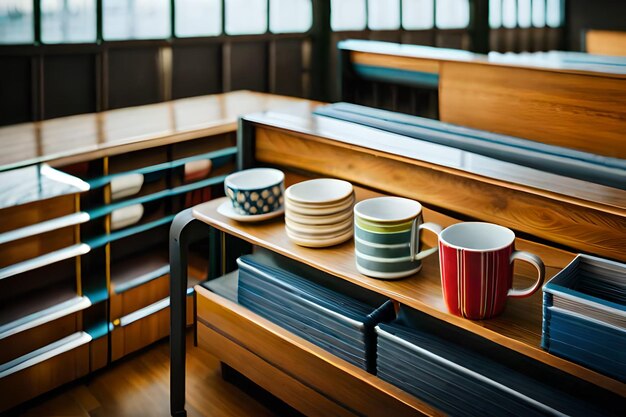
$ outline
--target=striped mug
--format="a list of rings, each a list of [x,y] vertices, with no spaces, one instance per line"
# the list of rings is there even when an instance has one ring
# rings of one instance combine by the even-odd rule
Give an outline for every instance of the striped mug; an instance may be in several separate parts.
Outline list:
[[[364,275],[381,279],[395,279],[405,277],[419,272],[422,266],[421,260],[437,252],[438,246],[421,250],[419,235],[421,230],[428,230],[438,235],[442,228],[434,223],[424,223],[422,219],[422,207],[419,202],[404,198],[390,196],[374,198],[362,201],[354,206],[354,222],[355,258],[357,270]]]
[[[495,224],[476,222],[466,222],[452,225],[443,230],[439,236],[440,265],[443,296],[448,309],[453,314],[471,319],[485,319],[499,315],[504,309],[507,297],[521,298],[530,296],[540,289],[545,277],[545,267],[540,258],[534,254],[514,250],[515,234],[509,229]],[[536,281],[531,287],[521,290],[512,288],[514,259],[530,263],[537,269],[538,277]]]

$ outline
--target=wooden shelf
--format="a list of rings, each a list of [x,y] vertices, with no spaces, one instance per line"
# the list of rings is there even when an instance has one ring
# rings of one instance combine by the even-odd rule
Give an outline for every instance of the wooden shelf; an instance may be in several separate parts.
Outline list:
[[[320,415],[322,409],[325,415],[422,415],[437,416],[443,414],[428,404],[356,366],[336,356],[238,304],[201,286],[196,286],[197,302],[198,334],[201,347],[208,350],[226,362],[239,368],[246,373],[250,372],[268,375],[258,380],[266,389],[273,391],[277,381],[287,379],[305,389],[308,384],[310,391],[298,394],[308,397],[320,397],[313,404],[306,405],[313,415]],[[338,401],[341,406],[333,405],[332,411],[324,409],[329,401]],[[283,386],[289,391],[289,383]],[[247,349],[253,345],[254,351]],[[298,398],[289,400],[299,402]]]
[[[0,340],[12,334],[41,324],[45,322],[65,314],[69,314],[75,311],[83,309],[90,305],[89,299],[78,295],[73,287],[69,286],[56,285],[51,288],[40,289],[28,294],[3,305],[2,312],[0,316]]]
[[[197,206],[193,210],[194,217],[218,229],[256,245],[263,247],[386,296],[401,303],[424,312],[439,319],[465,329],[506,347],[621,395],[626,395],[626,384],[544,351],[540,346],[542,315],[541,293],[525,299],[509,300],[505,312],[499,317],[482,321],[472,321],[452,315],[447,311],[442,296],[438,260],[436,256],[427,258],[420,273],[402,280],[390,281],[369,278],[357,272],[354,259],[354,249],[352,241],[331,248],[313,249],[297,246],[288,239],[282,219],[261,223],[239,223],[223,216],[217,212],[218,206],[226,200],[222,198]],[[551,277],[573,258],[573,254],[523,240],[517,238],[516,247],[536,253],[546,261],[547,280]],[[444,226],[457,222],[444,215],[424,209],[424,221],[435,221]],[[516,268],[515,281],[517,285],[533,276],[530,269]],[[355,186],[357,201],[381,195]],[[426,245],[434,242],[426,240]]]

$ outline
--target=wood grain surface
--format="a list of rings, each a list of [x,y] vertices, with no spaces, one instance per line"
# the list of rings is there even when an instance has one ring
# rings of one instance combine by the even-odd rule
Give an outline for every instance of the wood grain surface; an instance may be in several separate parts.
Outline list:
[[[357,52],[351,52],[350,57],[351,62],[355,64],[365,65],[379,67],[390,68],[429,73],[438,74],[440,66],[438,60],[432,59],[426,59],[380,54],[375,54],[355,51]]]
[[[497,223],[525,233],[582,251],[620,260],[626,262],[626,209],[601,207],[572,199],[553,198],[548,194],[541,195],[534,190],[440,168],[432,164],[426,165],[414,160],[309,135],[257,126],[256,130],[255,153],[258,161],[345,179],[364,186],[415,199],[425,204],[454,212],[461,218],[469,216],[474,219]]]
[[[39,162],[50,161],[55,167],[147,148],[236,131],[238,116],[270,109],[296,113],[309,111],[319,103],[303,99],[246,91],[236,91],[227,93],[189,98],[142,106],[114,110],[98,113],[66,117],[40,122],[28,123],[0,128],[0,170],[12,167],[23,166]]]
[[[383,415],[403,416],[416,415],[442,415],[436,410],[401,390],[350,364],[251,312],[247,309],[201,287],[196,287],[198,304],[197,316],[200,323],[232,340],[236,344],[251,352],[277,369],[320,393],[323,397],[341,404],[349,413],[374,416]],[[287,397],[282,399],[287,403],[294,402]],[[318,409],[317,415],[323,411]]]
[[[169,342],[164,340],[128,358],[118,361],[101,371],[21,406],[10,414],[22,417],[62,416],[83,417],[169,417]],[[268,409],[234,385],[222,380],[219,361],[204,350],[193,345],[193,335],[189,331],[187,341],[187,397],[186,408],[188,417],[269,417],[277,415]]]
[[[276,368],[270,363],[226,336],[202,323],[198,323],[198,346],[215,356],[244,375],[255,383],[307,416],[313,417],[317,416],[322,417],[331,416],[346,417],[355,415],[344,408],[302,383],[294,377]]]
[[[626,32],[597,30],[588,30],[585,35],[585,45],[587,53],[595,54],[617,56],[626,56]]]
[[[541,293],[525,299],[509,299],[505,312],[499,317],[483,321],[473,321],[454,316],[447,311],[442,297],[438,261],[437,256],[432,256],[423,261],[423,269],[417,274],[402,280],[388,281],[365,277],[356,270],[354,258],[354,248],[352,240],[332,248],[314,249],[297,246],[287,237],[282,219],[256,224],[238,223],[217,213],[217,207],[225,200],[220,199],[197,206],[193,211],[195,217],[223,231],[301,262],[376,292],[442,320],[460,327],[535,359],[622,395],[626,395],[626,385],[620,382],[579,365],[546,352],[540,346],[542,315]],[[517,238],[516,247],[535,253],[546,261],[546,279],[550,278],[574,258],[574,254]],[[515,285],[520,287],[535,275],[529,268],[520,268],[515,271]],[[424,220],[446,221],[442,223],[456,223],[454,219],[425,209]],[[356,187],[357,201],[381,194]]]
[[[75,212],[75,199],[73,194],[61,196],[47,200],[36,201],[19,206],[8,207],[2,210],[0,217],[0,233],[28,226],[44,221],[64,216]]]
[[[89,344],[85,344],[18,372],[12,374],[0,380],[0,412],[66,383],[86,375],[89,371]]]
[[[439,112],[442,121],[484,130],[515,136],[540,142],[618,158],[626,158],[626,80],[587,75],[557,73],[539,70],[501,66],[491,66],[445,62],[440,73]]]
[[[150,315],[124,326],[116,327],[110,333],[111,358],[112,362],[121,358],[169,335],[170,327],[170,308],[167,307]],[[187,325],[193,324],[194,316],[193,297],[188,296],[186,305]]]

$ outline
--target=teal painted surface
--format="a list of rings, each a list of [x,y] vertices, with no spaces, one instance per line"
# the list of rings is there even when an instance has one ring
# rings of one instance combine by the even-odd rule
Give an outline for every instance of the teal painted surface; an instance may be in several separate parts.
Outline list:
[[[382,67],[373,66],[358,64],[354,64],[354,71],[362,78],[375,81],[391,83],[417,87],[437,88],[439,80],[438,74]]]
[[[85,329],[85,333],[86,331],[94,340],[108,335],[108,323],[106,322],[100,322],[98,323],[93,325]]]
[[[178,195],[191,191],[209,186],[218,184],[223,182],[227,175],[223,175],[221,176],[213,177],[171,189],[162,190],[156,193],[107,205],[88,211],[90,219],[95,219],[111,213],[115,210],[132,205],[138,204],[142,204],[160,199]]]
[[[108,243],[136,234],[152,229],[171,222],[176,215],[170,215],[152,222],[114,232],[108,235],[104,235],[85,241],[92,249],[106,245]]]
[[[207,159],[212,160],[214,168],[222,166],[229,161],[234,159],[238,150],[235,146],[223,149],[173,161],[132,170],[100,177],[92,179],[88,181],[91,189],[100,188],[110,183],[113,178],[130,174],[138,173],[141,174],[148,174],[158,172],[183,166],[187,163],[190,162]]]

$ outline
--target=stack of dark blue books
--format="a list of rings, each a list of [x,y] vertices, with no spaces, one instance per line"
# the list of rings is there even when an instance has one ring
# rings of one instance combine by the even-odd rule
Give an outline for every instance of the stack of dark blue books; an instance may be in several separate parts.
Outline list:
[[[394,318],[393,305],[383,297],[337,278],[281,257],[267,253],[241,256],[238,260],[239,274],[238,301],[242,305],[265,318],[343,359],[363,369],[375,371],[375,350],[376,346],[374,326],[383,320],[389,320]]]
[[[625,405],[624,399],[603,391],[599,392],[589,384],[532,360],[463,330],[441,322],[435,325],[434,320],[421,313],[402,308],[397,320],[388,324],[383,323],[377,326],[378,342],[377,376],[399,387],[450,415],[463,416],[493,416],[516,415],[530,416],[551,415],[570,415],[587,416],[618,415]]]
[[[542,346],[550,352],[577,362],[618,379],[626,383],[626,265],[616,262],[586,255],[578,255],[569,265],[549,281],[544,287],[543,323]]]

